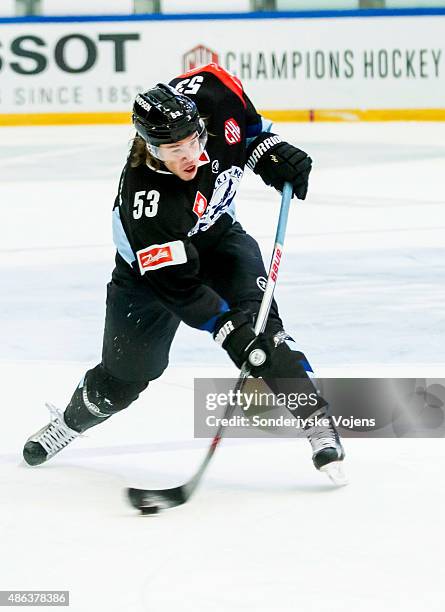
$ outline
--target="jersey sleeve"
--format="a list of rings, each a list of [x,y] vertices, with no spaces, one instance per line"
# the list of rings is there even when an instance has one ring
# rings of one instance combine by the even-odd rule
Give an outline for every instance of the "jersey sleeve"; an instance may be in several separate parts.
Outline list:
[[[132,268],[152,290],[165,307],[191,327],[212,332],[218,317],[229,308],[227,303],[212,289],[201,281],[199,277],[200,260],[197,250],[187,236],[186,216],[178,214],[178,208],[182,205],[180,193],[173,202],[169,196],[156,189],[138,190],[127,185],[123,183],[120,201],[116,202],[123,228],[133,255]]]
[[[174,87],[180,92],[195,99],[202,114],[211,116],[218,102],[224,104],[224,100],[217,100],[215,97],[215,90],[213,86],[207,87],[205,85],[206,77],[213,81],[217,80],[226,90],[237,96],[244,108],[246,127],[246,147],[250,145],[257,136],[264,132],[269,132],[272,126],[272,122],[262,117],[257,111],[254,105],[245,92],[242,83],[239,78],[230,73],[222,67],[214,63],[209,64],[190,71],[170,81],[170,85]]]
[[[246,104],[246,148],[263,132],[270,132],[273,122],[261,116],[257,111],[252,102],[243,90],[243,94]]]

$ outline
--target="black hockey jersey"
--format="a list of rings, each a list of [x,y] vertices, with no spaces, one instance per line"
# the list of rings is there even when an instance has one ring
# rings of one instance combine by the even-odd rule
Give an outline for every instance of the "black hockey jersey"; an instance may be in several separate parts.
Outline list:
[[[218,315],[229,308],[222,298],[199,278],[200,258],[211,256],[211,248],[235,219],[234,198],[244,172],[246,145],[263,131],[270,129],[270,125],[261,118],[244,92],[240,81],[215,64],[210,64],[173,79],[169,84],[194,100],[201,116],[206,122],[209,135],[205,151],[201,155],[197,175],[192,181],[184,181],[166,170],[156,170],[144,164],[134,168],[128,160],[122,173],[119,188],[113,211],[113,234],[118,253],[117,265],[131,268],[133,274],[143,283],[147,283],[166,307],[190,326],[211,331]]]

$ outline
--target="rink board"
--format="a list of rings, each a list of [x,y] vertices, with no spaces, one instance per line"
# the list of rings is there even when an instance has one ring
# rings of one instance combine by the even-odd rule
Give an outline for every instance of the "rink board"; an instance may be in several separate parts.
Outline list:
[[[131,104],[135,93],[204,63],[217,62],[242,80],[246,91],[263,113],[278,121],[320,121],[445,120],[445,10],[430,11],[371,11],[365,18],[362,12],[340,11],[310,13],[227,15],[118,17],[9,19],[0,20],[0,125],[107,123],[128,123]]]

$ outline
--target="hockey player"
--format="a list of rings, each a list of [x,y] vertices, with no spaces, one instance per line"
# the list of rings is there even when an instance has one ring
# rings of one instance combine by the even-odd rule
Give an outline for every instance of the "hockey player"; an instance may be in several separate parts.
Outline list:
[[[116,247],[116,264],[108,288],[102,362],[85,374],[64,412],[51,408],[51,422],[26,441],[23,454],[27,464],[37,465],[47,461],[83,432],[129,406],[151,381],[161,376],[167,366],[170,346],[180,321],[211,334],[239,368],[247,359],[252,376],[262,377],[274,392],[286,391],[280,381],[298,380],[315,391],[305,369],[306,360],[283,329],[276,302],[272,305],[265,333],[255,337],[253,325],[263,295],[257,279],[267,275],[257,243],[235,219],[234,199],[246,165],[267,184],[281,192],[285,181],[290,181],[296,198],[305,199],[312,162],[306,153],[270,132],[271,124],[260,116],[245,93],[240,81],[215,64],[209,64],[137,95],[133,109],[133,120],[136,136],[121,176],[113,211],[113,234]],[[343,449],[331,419],[327,417],[329,425],[308,427],[306,433],[312,446],[314,467],[327,471],[340,464],[344,457]],[[312,416],[326,416],[326,402],[320,397]],[[259,348],[265,357],[262,364],[248,358]]]

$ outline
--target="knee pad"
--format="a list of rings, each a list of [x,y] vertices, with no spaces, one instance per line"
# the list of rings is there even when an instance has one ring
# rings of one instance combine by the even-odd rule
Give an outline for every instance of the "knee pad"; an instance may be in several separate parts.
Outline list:
[[[107,373],[100,363],[99,365],[88,371],[77,387],[64,413],[64,420],[69,427],[81,433],[107,419],[114,414],[128,407],[148,385],[148,382],[128,382],[118,379]]]
[[[113,414],[127,407],[138,398],[139,394],[148,387],[148,382],[130,382],[124,381],[113,376],[106,371],[101,363],[86,373],[83,381],[84,393],[89,401],[98,407],[100,411],[108,415]]]

